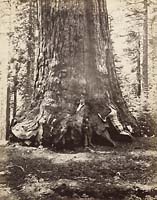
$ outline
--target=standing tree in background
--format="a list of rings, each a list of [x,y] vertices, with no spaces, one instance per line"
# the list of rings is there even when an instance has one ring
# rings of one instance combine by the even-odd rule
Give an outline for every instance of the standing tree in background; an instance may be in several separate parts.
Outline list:
[[[22,108],[27,107],[30,103],[33,91],[34,77],[34,73],[35,51],[35,38],[36,18],[35,20],[36,14],[36,0],[33,1],[28,1],[21,2],[15,1],[11,4],[15,6],[14,16],[14,23],[13,21],[14,26],[9,34],[10,43],[10,47],[12,50],[10,57],[9,66],[9,77],[8,77],[10,88],[10,103],[11,107],[10,111],[14,119],[16,113]],[[12,24],[9,25],[12,26]]]
[[[154,33],[149,34],[151,30],[150,24],[151,20],[152,11],[153,7],[156,7],[156,1],[152,0],[145,0],[141,1],[137,0],[127,0],[126,3],[128,10],[127,17],[130,24],[133,22],[133,24],[130,28],[130,33],[134,33],[131,35],[133,35],[132,39],[130,38],[128,51],[129,53],[132,47],[134,48],[133,55],[136,51],[137,53],[135,57],[135,61],[133,56],[131,59],[134,66],[134,61],[138,64],[135,65],[137,66],[136,71],[138,76],[137,77],[138,86],[140,85],[141,90],[140,88],[141,93],[139,97],[141,97],[140,100],[140,105],[138,113],[139,120],[141,125],[141,132],[146,133],[149,135],[156,129],[154,124],[156,123],[152,124],[153,120],[151,117],[151,110],[152,104],[156,104],[155,103],[154,97],[152,98],[152,89],[151,91],[152,83],[151,73],[152,69],[152,60],[151,62],[152,57],[150,40],[153,34]],[[150,97],[151,101],[148,102],[148,97]],[[137,52],[136,49],[140,49]],[[139,36],[138,38],[139,34],[140,32],[140,38]],[[154,102],[152,102],[152,99],[153,99]]]
[[[143,29],[143,58],[142,69],[143,85],[144,95],[145,93],[146,98],[148,98],[148,0],[144,0],[144,4],[143,2],[144,8],[144,14]]]
[[[125,126],[129,124],[136,126],[136,120],[128,110],[127,106],[123,98],[116,75],[108,24],[108,14],[105,0],[76,0],[66,1],[38,0],[39,43],[39,52],[37,60],[36,78],[34,88],[34,98],[30,107],[22,118],[17,116],[17,126],[15,131],[20,133],[22,130],[25,140],[39,132],[46,141],[52,145],[56,145],[59,143],[66,144],[69,142],[77,145],[81,143],[83,137],[82,128],[84,119],[88,117],[89,123],[89,130],[98,135],[102,135],[102,121],[99,116],[105,118],[109,112],[109,104],[114,104],[118,113],[121,123]]]
[[[0,31],[1,48],[0,59],[0,76],[1,74],[0,81],[0,140],[6,140],[6,129],[8,124],[7,121],[7,111],[6,113],[7,107],[7,71],[8,73],[7,67],[8,51],[8,47],[7,40],[8,42],[8,37],[7,32],[8,34],[8,29],[10,18],[10,1],[5,2],[7,1],[2,0],[1,2],[0,0],[0,20],[1,18]]]
[[[34,72],[35,54],[35,31],[37,27],[36,22],[36,17],[35,19],[36,13],[36,0],[29,0],[28,13],[29,11],[28,22],[28,31],[26,43],[27,49],[28,58],[26,66],[27,72],[26,71],[27,76],[26,83],[26,91],[25,91],[28,96],[28,102],[30,102],[30,97],[32,96],[33,90],[32,92],[33,86],[32,88],[34,81]]]
[[[145,0],[141,1],[137,0],[127,0],[126,3],[129,11],[127,15],[130,19],[130,23],[132,20],[136,22],[136,25],[134,24],[131,31],[133,32],[137,32],[138,35],[140,31],[142,33],[144,34],[140,34],[141,61],[141,82],[142,94],[147,98],[148,98],[149,80],[148,75],[150,70],[148,65],[149,63],[149,52],[148,48],[149,44],[149,19],[148,14],[149,16],[148,10],[149,10],[155,5],[155,1],[153,0]],[[135,30],[135,26],[137,26],[137,30]]]
[[[135,88],[135,95],[139,97],[141,96],[142,85],[142,81],[141,64],[141,37],[139,32],[134,31],[130,31],[127,36],[127,40],[128,46],[125,50],[125,51],[127,54],[127,55],[131,60],[133,66],[132,67],[132,72],[136,72],[136,78],[137,82]]]

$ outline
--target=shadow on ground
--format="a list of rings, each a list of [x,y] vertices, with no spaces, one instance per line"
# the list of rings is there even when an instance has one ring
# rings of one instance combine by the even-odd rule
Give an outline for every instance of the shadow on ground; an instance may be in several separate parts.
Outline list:
[[[125,144],[119,143],[117,148],[105,147],[96,147],[96,149],[92,151],[78,150],[77,152],[67,151],[59,153],[46,149],[29,148],[16,145],[12,146],[0,147],[0,151],[1,155],[0,160],[0,200],[78,200],[76,199],[93,200],[141,200],[141,199],[148,200],[157,199],[157,153],[156,149],[157,143],[157,138],[139,138],[133,144]]]

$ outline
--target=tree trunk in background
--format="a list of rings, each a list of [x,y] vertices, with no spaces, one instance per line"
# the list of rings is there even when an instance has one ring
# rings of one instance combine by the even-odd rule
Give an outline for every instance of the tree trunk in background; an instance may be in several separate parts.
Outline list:
[[[154,125],[154,131],[156,134],[157,130],[157,120],[156,122],[157,116],[157,68],[156,70],[157,62],[157,27],[157,10],[155,6],[154,7],[154,12],[152,13],[151,20],[151,27],[150,31],[151,35],[151,46],[150,44],[151,52],[151,66],[150,83],[151,87],[149,91],[149,103],[151,110],[151,115],[155,122]]]
[[[9,139],[10,127],[10,96],[11,98],[10,89],[10,85],[8,85],[7,90],[7,103],[6,118],[6,139]]]
[[[34,75],[34,71],[35,55],[35,39],[34,35],[35,29],[35,24],[36,24],[34,19],[35,19],[35,1],[29,0],[29,25],[28,29],[27,44],[28,53],[27,70],[27,75],[26,94],[27,98],[26,99],[26,103],[28,102],[29,104],[32,95]]]
[[[140,52],[141,46],[140,37],[139,35],[138,44],[138,48],[137,63],[137,83],[138,81],[137,94],[139,98],[141,95],[141,56]]]
[[[15,69],[15,74],[13,84],[14,84],[13,91],[13,117],[11,118],[15,118],[17,109],[17,92],[18,78],[18,67],[17,69],[18,65],[17,67],[18,64],[16,64]]]
[[[48,133],[50,144],[58,144],[61,140],[64,145],[67,141],[72,141],[76,145],[81,142],[83,135],[82,131],[83,118],[89,117],[89,127],[100,135],[102,130],[102,121],[98,116],[99,113],[104,119],[109,112],[108,105],[111,103],[115,105],[121,121],[124,125],[130,124],[136,126],[136,121],[129,111],[122,95],[118,82],[115,69],[108,25],[108,15],[105,0],[72,0],[66,1],[38,0],[39,39],[39,53],[37,61],[37,71],[34,89],[34,101],[37,102],[32,105],[31,112],[26,114],[25,120],[31,122],[39,123],[40,129],[46,139]],[[69,140],[69,133],[71,139]]]
[[[7,105],[7,72],[8,74],[7,68],[5,68],[3,67],[8,65],[7,64],[6,60],[1,64],[0,62],[0,66],[2,70],[0,76],[0,143],[6,140],[6,118],[7,116],[6,117]]]
[[[142,67],[143,65],[142,69],[143,83],[143,89],[144,95],[147,99],[148,95],[148,0],[144,0],[144,17],[143,32],[143,60]]]
[[[31,92],[30,93],[31,85],[31,81],[30,77],[32,64],[31,60],[32,62],[32,53],[33,55],[32,42],[33,37],[32,30],[32,1],[30,0],[29,3],[29,27],[27,43],[28,55],[27,70],[27,79],[26,92],[29,96]]]

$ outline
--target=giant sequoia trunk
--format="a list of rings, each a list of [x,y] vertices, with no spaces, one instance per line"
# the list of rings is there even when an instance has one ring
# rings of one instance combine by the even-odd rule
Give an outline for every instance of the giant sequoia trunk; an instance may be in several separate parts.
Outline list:
[[[28,139],[34,135],[38,138],[39,143],[41,142],[52,145],[67,145],[71,144],[76,145],[80,145],[84,139],[86,131],[83,126],[87,122],[83,121],[88,118],[88,133],[93,138],[93,134],[99,136],[104,134],[106,125],[103,120],[110,112],[108,105],[112,103],[116,108],[119,119],[124,127],[128,124],[136,127],[136,122],[134,118],[128,110],[127,106],[122,96],[117,79],[111,45],[108,24],[108,15],[105,0],[63,0],[59,1],[49,0],[38,0],[38,7],[39,33],[39,53],[37,63],[37,71],[34,89],[34,102],[31,106],[31,111],[26,113],[25,119],[19,120],[17,128],[13,128],[13,132],[16,135],[23,133],[21,138]]]

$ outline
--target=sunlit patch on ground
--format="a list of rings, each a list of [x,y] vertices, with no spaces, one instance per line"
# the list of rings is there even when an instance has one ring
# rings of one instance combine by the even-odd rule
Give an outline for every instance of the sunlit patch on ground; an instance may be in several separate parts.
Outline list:
[[[140,200],[153,200],[157,199],[157,153],[156,149],[157,141],[157,138],[140,138],[131,144],[118,144],[117,148],[103,147],[98,146],[91,152],[81,149],[76,152],[65,151],[63,154],[46,149],[41,149],[18,146],[12,146],[0,147],[1,156],[0,159],[0,199],[5,200],[12,200],[16,199],[23,200],[48,200],[52,199],[59,200],[73,200],[78,199],[99,200],[101,199],[106,200],[110,199],[117,200],[133,200],[131,199]]]

